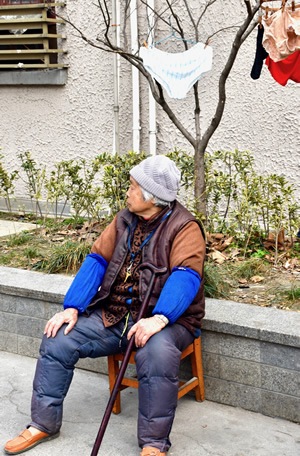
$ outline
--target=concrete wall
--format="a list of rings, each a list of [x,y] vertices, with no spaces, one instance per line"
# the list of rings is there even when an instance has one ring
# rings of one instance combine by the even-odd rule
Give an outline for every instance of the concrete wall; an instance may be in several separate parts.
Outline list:
[[[92,158],[98,153],[113,150],[113,64],[112,55],[86,44],[70,26],[65,25],[67,39],[63,46],[68,49],[67,59],[69,66],[66,84],[62,86],[0,85],[1,109],[0,132],[0,146],[5,157],[4,164],[11,170],[16,167],[18,153],[29,150],[38,162],[50,168],[56,161],[81,157]],[[227,99],[224,116],[220,126],[210,142],[208,150],[229,149],[249,150],[253,152],[257,169],[263,173],[276,173],[284,175],[297,186],[299,180],[300,162],[300,118],[299,113],[300,85],[290,81],[285,88],[276,83],[265,66],[259,80],[254,81],[250,77],[256,46],[256,29],[242,46],[227,83]],[[213,48],[214,57],[212,70],[199,81],[199,89],[201,100],[201,130],[205,130],[213,116],[216,108],[219,75],[224,66],[236,28],[231,26],[241,23],[245,13],[244,3],[237,0],[225,0],[215,3],[199,28],[200,40],[204,41],[218,29],[224,28],[222,33],[215,34],[210,43]],[[120,131],[121,153],[132,149],[132,108],[131,67],[122,60],[120,64],[121,77],[120,86]],[[85,0],[68,1],[64,12],[88,37],[93,39],[104,30],[98,8],[92,2],[87,9]],[[176,147],[191,152],[191,147],[178,132],[161,109],[157,107],[157,149],[159,153],[170,151]],[[142,79],[140,85],[141,96],[141,150],[149,152],[148,91]],[[170,103],[186,127],[193,132],[193,98],[191,90],[185,100],[174,100]],[[139,22],[142,38],[147,38],[147,30],[143,15],[140,14]],[[195,15],[199,14],[199,1],[193,0],[191,7]],[[171,30],[160,30],[155,38],[159,39],[169,34]],[[21,197],[24,193],[24,186],[20,180],[16,191]],[[159,49],[169,52],[171,44],[167,41]]]
[[[300,313],[272,308],[264,308],[227,301],[207,299],[207,312],[204,320],[202,337],[206,395],[208,400],[239,407],[274,417],[279,417],[296,422],[300,422]],[[50,275],[10,268],[0,267],[0,350],[32,357],[37,357],[41,337],[45,323],[56,311],[60,310],[64,294],[72,281],[71,277],[60,275]],[[106,359],[80,360],[79,367],[107,374]],[[191,369],[186,359],[181,370],[181,375],[185,376]]]

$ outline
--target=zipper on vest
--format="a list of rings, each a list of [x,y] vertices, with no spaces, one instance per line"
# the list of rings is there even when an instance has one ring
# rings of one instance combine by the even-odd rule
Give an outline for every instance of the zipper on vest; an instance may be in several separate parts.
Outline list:
[[[121,348],[122,340],[123,337],[128,328],[128,323],[130,315],[130,312],[128,311],[125,317],[125,322],[123,330],[121,334],[119,344],[119,348]]]

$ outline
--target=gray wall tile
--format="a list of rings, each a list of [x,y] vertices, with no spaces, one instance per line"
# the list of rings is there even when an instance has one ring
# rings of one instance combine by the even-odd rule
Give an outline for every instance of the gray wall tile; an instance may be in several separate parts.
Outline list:
[[[18,334],[36,338],[40,338],[42,337],[45,325],[45,320],[43,320],[36,318],[17,315],[17,328]]]
[[[222,357],[220,359],[220,378],[226,380],[239,383],[245,385],[249,385],[257,387],[260,387],[261,383],[260,370],[260,364],[249,361],[234,358]]]
[[[261,362],[265,364],[276,366],[289,369],[300,371],[300,348],[289,347],[277,344],[273,344],[266,342],[261,342]]]
[[[261,365],[261,387],[265,390],[277,392],[297,397],[300,397],[300,377],[299,372],[266,365]]]
[[[202,333],[201,337],[202,341],[202,349],[204,352],[217,353],[217,355],[220,351],[220,334],[216,332],[208,331],[203,330]]]
[[[261,396],[262,398],[262,409],[261,413],[269,416],[276,417],[280,417],[292,421],[299,423],[300,421],[300,398],[296,398],[291,396],[286,395],[262,390]]]
[[[19,335],[18,338],[18,354],[25,356],[36,358],[39,356],[39,349],[41,341],[41,338],[37,338],[26,336]]]
[[[220,377],[220,356],[215,354],[207,353],[204,352],[202,355],[203,361],[203,365],[204,375],[208,375],[214,377]]]
[[[11,333],[16,334],[17,332],[17,317],[14,313],[2,312],[0,310],[0,331],[5,331],[9,330]]]
[[[13,298],[15,297],[6,294],[0,293],[0,311],[15,313],[16,310],[17,300]]]
[[[4,331],[0,331],[0,350],[2,351],[6,351],[10,353],[18,353],[18,335],[13,333]]]
[[[219,334],[220,344],[220,353],[227,356],[237,358],[253,361],[260,362],[260,341],[252,339],[248,339],[241,337],[230,335],[225,335]]]
[[[248,410],[261,413],[261,389],[252,387],[215,378],[205,377],[205,383],[206,399],[223,404],[244,408]]]

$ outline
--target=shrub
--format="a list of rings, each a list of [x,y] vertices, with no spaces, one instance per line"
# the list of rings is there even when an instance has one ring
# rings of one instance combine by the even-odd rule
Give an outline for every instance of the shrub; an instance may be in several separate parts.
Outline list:
[[[89,243],[81,243],[70,241],[65,242],[65,243],[54,248],[50,254],[50,257],[39,262],[35,264],[34,269],[41,270],[51,273],[67,272],[67,273],[71,272],[76,273],[78,270],[87,254],[90,253],[91,247]]]

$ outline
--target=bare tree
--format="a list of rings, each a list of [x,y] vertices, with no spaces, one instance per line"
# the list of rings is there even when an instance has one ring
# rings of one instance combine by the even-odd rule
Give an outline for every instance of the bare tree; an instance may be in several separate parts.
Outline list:
[[[237,3],[236,7],[244,12],[239,14],[238,23],[214,31],[204,40],[208,44],[214,35],[226,32],[229,28],[234,30],[234,35],[228,55],[218,80],[218,96],[214,113],[205,131],[201,133],[200,116],[200,99],[197,81],[193,87],[193,112],[194,124],[189,130],[175,111],[176,103],[170,103],[165,96],[164,89],[160,83],[154,80],[143,64],[143,60],[138,55],[133,53],[128,44],[128,23],[130,12],[130,0],[121,0],[122,16],[120,27],[122,38],[121,45],[117,45],[113,37],[115,25],[112,20],[111,0],[97,0],[96,4],[99,9],[103,29],[96,39],[90,38],[72,22],[71,18],[64,18],[80,35],[90,45],[108,52],[116,53],[140,71],[148,81],[154,99],[167,115],[171,121],[193,148],[194,152],[194,170],[195,176],[194,193],[196,204],[196,211],[206,216],[206,195],[204,157],[209,141],[219,125],[223,115],[226,101],[226,83],[241,46],[256,26],[255,16],[260,6],[260,1],[253,2],[249,0],[231,0]],[[138,0],[139,13],[143,17],[147,17],[147,13],[151,12],[154,18],[155,37],[159,38],[159,34],[172,24],[172,33],[180,38],[186,51],[191,45],[191,36],[194,43],[200,41],[200,23],[204,23],[207,12],[217,1],[224,2],[221,0],[207,0],[200,6],[197,1],[185,0],[159,0],[155,8],[151,7],[149,0]],[[143,27],[140,26],[139,35],[140,46],[147,38],[147,22],[144,21]],[[234,11],[231,11],[233,22],[234,20]],[[146,14],[141,14],[142,7]],[[190,7],[194,3],[194,8]]]

